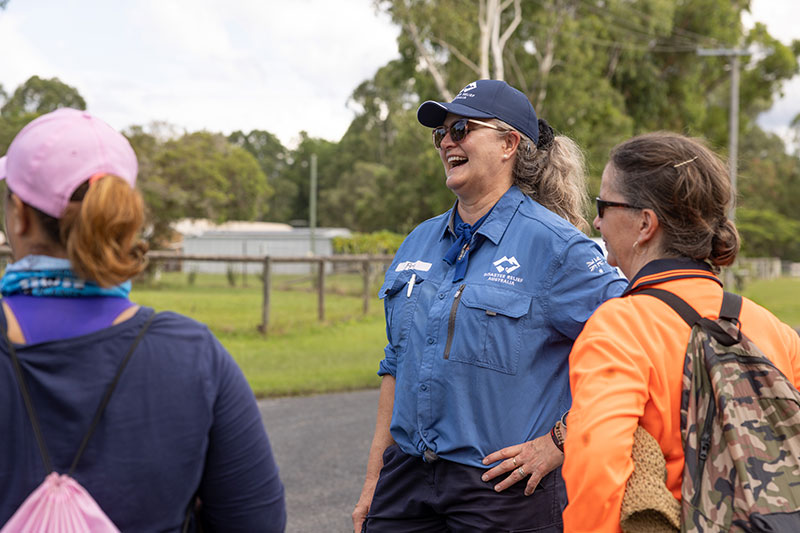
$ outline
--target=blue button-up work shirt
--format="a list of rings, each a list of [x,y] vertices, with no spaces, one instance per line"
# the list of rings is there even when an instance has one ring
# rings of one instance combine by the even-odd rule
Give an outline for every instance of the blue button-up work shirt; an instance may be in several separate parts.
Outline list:
[[[378,374],[396,377],[395,400],[390,429],[395,441],[405,453],[420,456],[427,449],[450,461],[480,467],[483,456],[507,446],[521,443],[547,433],[571,403],[568,376],[568,353],[585,322],[602,301],[621,295],[627,283],[608,265],[597,245],[564,220],[513,187],[500,199],[473,238],[466,275],[463,280],[453,283],[454,268],[442,259],[455,240],[452,228],[452,210],[419,225],[400,246],[379,293],[385,304],[388,343]]]

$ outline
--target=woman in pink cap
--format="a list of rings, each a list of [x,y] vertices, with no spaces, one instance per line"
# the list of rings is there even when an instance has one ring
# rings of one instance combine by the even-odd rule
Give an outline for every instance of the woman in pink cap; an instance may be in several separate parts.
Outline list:
[[[84,488],[116,528],[125,531],[177,531],[195,528],[196,501],[200,502],[198,515],[205,531],[282,531],[285,524],[284,491],[253,394],[237,365],[207,327],[181,315],[138,306],[128,298],[131,279],[144,269],[146,245],[138,239],[144,218],[143,201],[134,187],[138,169],[135,155],[128,141],[110,126],[85,112],[62,108],[32,121],[19,133],[0,162],[0,179],[5,179],[5,227],[13,258],[0,282],[3,312],[0,316],[0,426],[0,522],[10,531],[20,530],[15,519],[26,513],[24,502],[44,479],[65,474]]]

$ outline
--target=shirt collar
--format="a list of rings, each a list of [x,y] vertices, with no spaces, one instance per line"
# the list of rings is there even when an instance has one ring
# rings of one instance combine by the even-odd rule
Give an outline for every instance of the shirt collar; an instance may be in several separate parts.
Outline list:
[[[704,278],[712,280],[722,285],[722,283],[707,263],[687,258],[667,258],[654,260],[645,265],[632,279],[622,296],[625,296],[643,287],[677,279],[694,278]]]
[[[525,198],[524,194],[516,186],[512,185],[496,203],[488,217],[478,229],[476,233],[482,235],[496,245],[499,243],[509,224],[513,216]],[[448,233],[455,238],[454,224],[455,212],[458,202],[456,201],[446,217],[447,222],[442,229],[440,240],[444,238]]]

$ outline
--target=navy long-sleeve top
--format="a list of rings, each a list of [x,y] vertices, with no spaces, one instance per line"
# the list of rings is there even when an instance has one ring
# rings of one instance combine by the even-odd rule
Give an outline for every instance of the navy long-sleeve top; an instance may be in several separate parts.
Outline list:
[[[238,366],[206,326],[176,313],[158,313],[125,370],[73,476],[120,529],[127,532],[179,531],[189,506],[198,494],[207,531],[283,531],[286,522],[284,491],[255,399]],[[152,310],[142,307],[130,320],[94,332],[67,339],[15,346],[55,470],[66,473],[99,403],[120,362]],[[6,522],[26,497],[43,481],[46,473],[16,380],[6,343],[0,340],[0,525]],[[0,323],[5,329],[5,319],[0,312]]]

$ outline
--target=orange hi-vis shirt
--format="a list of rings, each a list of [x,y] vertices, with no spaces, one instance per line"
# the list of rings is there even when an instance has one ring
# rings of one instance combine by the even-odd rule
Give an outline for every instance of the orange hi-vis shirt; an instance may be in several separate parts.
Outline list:
[[[643,286],[656,287],[672,292],[686,301],[702,316],[717,319],[724,293],[720,282],[705,264],[683,259],[661,259],[649,263],[634,278],[623,296],[605,302],[592,315],[574,344],[569,359],[573,403],[567,419],[567,434],[562,472],[566,485],[569,503],[563,515],[565,532],[620,532],[620,510],[626,483],[633,469],[631,454],[634,432],[639,424],[658,440],[666,460],[667,488],[680,500],[684,458],[680,427],[680,407],[683,367],[690,329],[681,317],[662,301],[647,295],[629,295]],[[744,298],[740,316],[741,329],[796,386],[800,385],[800,335],[765,309]]]

